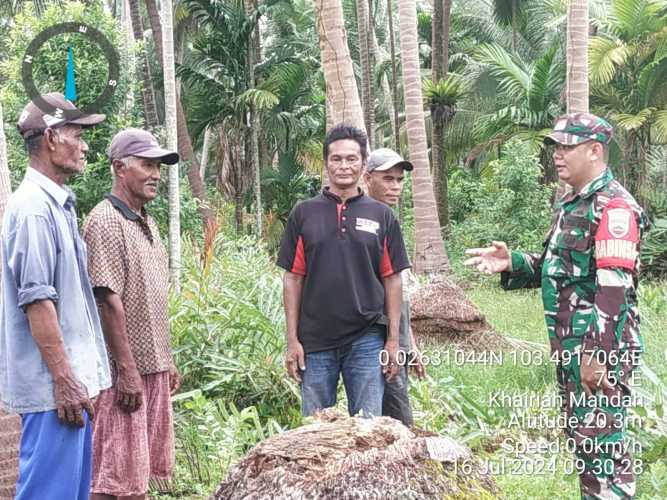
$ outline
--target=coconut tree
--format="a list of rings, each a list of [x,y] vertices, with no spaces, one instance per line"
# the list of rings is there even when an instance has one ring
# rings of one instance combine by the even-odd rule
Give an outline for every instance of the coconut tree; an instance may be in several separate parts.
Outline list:
[[[136,59],[132,50],[134,43],[134,33],[128,0],[121,0],[117,10],[120,18],[120,24],[124,32],[125,38],[125,46],[127,49],[129,61],[130,61],[129,78],[132,82],[136,77]],[[125,102],[125,116],[129,117],[134,108],[135,98],[134,93],[130,91],[127,94]]]
[[[198,160],[195,154],[185,114],[181,102],[180,89],[177,89],[176,100],[176,126],[178,150],[182,158],[188,164],[187,173],[188,180],[193,197],[198,201],[198,210],[204,222],[205,230],[210,230],[211,226],[215,225],[215,216],[208,203],[205,186],[200,175],[200,168]],[[163,27],[160,18],[155,0],[145,0],[146,7],[151,25],[156,55],[161,65],[165,58],[163,47]],[[171,39],[173,45],[173,26],[172,28]],[[164,13],[164,4],[161,9]],[[170,18],[173,18],[173,10]]]
[[[567,113],[589,112],[588,52],[589,25],[588,0],[570,0],[568,5],[567,34],[567,48],[566,59],[567,67],[566,90]]]
[[[178,143],[176,124],[177,124],[176,108],[177,104],[175,64],[173,38],[173,16],[171,0],[162,0],[162,22],[164,26],[162,33],[162,57],[165,103],[165,125],[167,136],[167,147],[173,150],[177,149]],[[180,243],[180,184],[178,164],[169,165],[169,235],[170,265],[172,284],[176,292],[180,291],[181,248]]]
[[[340,0],[314,0],[322,66],[326,84],[327,114],[327,124],[334,124],[344,122],[365,130],[365,123],[351,57],[347,42],[347,36],[343,16],[343,10]]]
[[[415,217],[415,242],[416,246],[415,269],[419,274],[437,274],[448,271],[449,266],[440,230],[440,225],[429,165],[426,132],[423,109],[422,85],[419,60],[416,4],[414,0],[398,0],[402,70],[407,133],[411,160],[415,167],[412,175],[413,183],[413,197]]]
[[[155,100],[153,85],[150,75],[150,65],[146,50],[143,50],[138,59],[139,71],[142,81],[142,96],[143,100],[144,116],[147,128],[153,130],[157,127],[159,123]],[[129,6],[131,23],[135,42],[144,44],[144,30],[140,10],[140,4],[139,0],[128,0]]]
[[[371,62],[371,53],[372,33],[370,29],[369,18],[369,6],[366,0],[356,0],[357,28],[358,33],[361,74],[361,89],[362,105],[365,125],[368,135],[368,144],[370,149],[373,149],[374,131],[374,107],[373,84],[373,70]]]
[[[393,23],[392,0],[387,0],[387,13],[390,48],[391,81],[393,112],[392,117],[394,137],[394,144],[396,152],[400,152],[400,132],[399,107],[398,85],[397,60],[395,45],[395,37]]]
[[[412,175],[415,224],[415,238],[416,253],[414,259],[416,273],[431,275],[432,283],[421,288],[415,295],[411,306],[414,330],[417,336],[430,335],[467,334],[479,337],[489,331],[490,327],[474,304],[469,301],[459,286],[448,278],[449,264],[440,230],[440,226],[428,161],[426,130],[424,117],[418,48],[418,36],[415,0],[399,0],[398,4],[404,97],[407,134],[411,160],[415,167]]]

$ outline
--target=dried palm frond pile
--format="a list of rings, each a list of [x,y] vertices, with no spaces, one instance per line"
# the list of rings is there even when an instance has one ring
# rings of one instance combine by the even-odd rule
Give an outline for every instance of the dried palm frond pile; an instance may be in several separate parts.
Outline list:
[[[503,336],[495,331],[478,308],[467,298],[461,287],[449,278],[441,277],[440,281],[421,286],[411,294],[411,323],[415,337],[431,342],[448,344],[474,350],[505,350],[522,347],[522,343]]]
[[[217,500],[322,500],[326,499],[345,500],[438,499],[447,498],[486,499],[496,498],[497,489],[492,479],[481,473],[476,461],[470,450],[450,439],[409,429],[396,420],[386,417],[367,419],[349,417],[336,409],[328,409],[319,413],[310,424],[269,438],[255,446],[230,472],[211,498]]]

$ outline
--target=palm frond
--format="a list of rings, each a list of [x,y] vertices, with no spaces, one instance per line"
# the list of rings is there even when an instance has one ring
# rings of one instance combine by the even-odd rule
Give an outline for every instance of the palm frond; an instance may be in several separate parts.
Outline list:
[[[294,94],[303,86],[303,83],[306,79],[309,65],[302,63],[293,61],[274,64],[268,77],[257,87],[277,95]]]
[[[546,53],[536,61],[532,69],[529,82],[528,97],[528,105],[531,110],[540,110],[545,108],[554,95],[559,90],[554,86],[562,87],[563,80],[560,78],[564,76],[563,70],[559,71],[555,67],[560,63],[556,59],[556,54],[560,44],[554,43]],[[561,68],[564,62],[560,61]]]
[[[264,111],[269,110],[278,104],[279,98],[271,92],[258,88],[253,89],[249,89],[237,96],[235,100],[235,105],[238,111],[245,112],[251,108],[260,111]]]
[[[612,16],[618,29],[625,35],[626,39],[632,39],[637,37],[644,33],[655,31],[660,28],[661,6],[662,1],[650,0],[614,0],[613,5]]]
[[[501,89],[506,92],[511,100],[517,100],[526,95],[529,89],[530,79],[528,69],[524,67],[520,61],[516,61],[506,50],[499,46],[494,44],[486,44],[479,47],[475,55],[477,60],[487,65],[491,68],[491,74],[498,79],[498,84]]]
[[[646,108],[635,114],[623,113],[616,113],[612,115],[612,119],[616,124],[619,127],[626,131],[639,129],[650,121],[652,116],[655,111],[655,108]]]
[[[605,37],[599,36],[590,40],[589,45],[589,73],[592,85],[604,85],[610,82],[614,77],[618,67],[624,65],[628,59],[632,54],[632,50],[621,41]]]
[[[654,113],[654,119],[652,129],[652,137],[655,142],[661,144],[667,144],[667,109],[663,109]],[[664,167],[667,168],[667,162]]]
[[[638,93],[643,99],[642,105],[647,106],[652,103],[659,106],[665,103],[655,102],[655,95],[657,90],[661,90],[664,86],[667,75],[667,58],[652,62],[643,67],[639,75],[637,86]]]
[[[566,19],[567,6],[564,0],[533,0],[527,2],[524,8],[525,12],[526,26],[524,32],[528,43],[535,47],[540,48],[546,44],[550,45],[554,39],[560,38],[564,32],[563,26],[565,25]]]
[[[426,105],[442,105],[453,106],[457,104],[468,92],[464,82],[460,75],[453,73],[449,73],[447,77],[442,79],[436,83],[429,79],[423,79],[423,94]]]

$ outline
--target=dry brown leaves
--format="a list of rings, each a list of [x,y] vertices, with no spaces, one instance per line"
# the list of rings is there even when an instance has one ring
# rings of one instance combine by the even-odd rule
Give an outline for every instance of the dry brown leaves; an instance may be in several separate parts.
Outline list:
[[[456,461],[474,460],[470,451],[449,438],[433,437],[421,431],[414,432],[395,420],[385,417],[369,419],[352,418],[335,409],[321,411],[312,423],[270,438],[257,445],[230,471],[226,479],[211,498],[230,500],[267,500],[272,499],[301,500],[332,499],[349,500],[426,499],[460,495],[466,498],[493,498],[496,489],[492,479],[482,475],[473,466],[473,474],[466,476],[454,473]],[[433,449],[437,450],[437,460],[432,457]],[[431,440],[431,453],[428,447]]]
[[[422,286],[413,293],[411,299],[411,323],[415,336],[430,343],[445,344],[473,350],[508,350],[522,347],[521,342],[505,337],[494,330],[481,312],[467,297],[460,286],[447,277],[440,277],[440,281]]]

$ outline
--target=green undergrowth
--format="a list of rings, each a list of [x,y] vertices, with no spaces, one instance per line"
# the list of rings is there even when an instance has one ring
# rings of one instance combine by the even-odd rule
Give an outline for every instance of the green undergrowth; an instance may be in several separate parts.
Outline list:
[[[185,245],[182,294],[171,298],[171,323],[177,362],[185,380],[182,390],[174,399],[177,439],[177,464],[170,494],[152,493],[155,499],[201,499],[211,494],[228,469],[258,442],[274,434],[302,425],[298,387],[287,378],[283,365],[284,327],[280,273],[269,253],[252,238],[234,239],[218,235],[207,254],[194,245]],[[511,423],[517,409],[493,402],[493,394],[529,391],[542,396],[555,393],[555,369],[548,359],[548,348],[539,291],[502,292],[494,279],[469,282],[466,292],[498,332],[524,342],[527,354],[516,356],[485,353],[469,354],[433,344],[422,346],[429,359],[426,381],[411,380],[411,397],[417,427],[451,436],[467,444],[489,469],[506,499],[569,499],[578,497],[578,478],[568,473],[573,457],[560,450],[515,457],[508,452],[509,443],[553,443],[561,432],[542,428],[524,429]],[[661,394],[651,377],[659,384],[667,379],[667,320],[663,313],[667,304],[667,286],[648,282],[640,288],[643,333],[647,350],[643,360],[650,374],[642,388],[650,395]],[[666,470],[667,429],[661,428],[662,399],[654,397],[644,410],[649,427],[632,431],[645,446],[646,466],[638,484],[638,499],[667,498]],[[537,407],[529,413],[536,418],[541,414],[556,417],[558,409]],[[340,408],[346,404],[341,388]]]
[[[555,395],[555,367],[549,360],[547,339],[539,290],[527,290],[505,293],[490,279],[477,284],[466,293],[486,316],[495,329],[503,334],[526,342],[526,352],[522,355],[480,353],[463,355],[455,349],[432,345],[424,346],[431,362],[425,382],[412,381],[411,390],[417,425],[433,431],[455,436],[472,448],[495,479],[507,499],[569,499],[578,497],[578,479],[574,471],[573,456],[558,445],[532,454],[516,453],[518,443],[540,443],[544,446],[557,441],[562,431],[542,425],[527,429],[511,419],[513,415],[520,416],[526,408],[505,404],[493,396],[499,393],[533,393],[539,398]],[[643,472],[639,477],[637,499],[667,498],[667,492],[664,474],[667,463],[667,430],[663,416],[662,402],[665,394],[666,369],[667,323],[664,313],[667,302],[667,286],[663,283],[644,283],[640,290],[642,329],[646,351],[642,359],[644,367],[636,389],[645,393],[649,402],[630,413],[647,417],[636,427],[629,434],[641,443],[641,456],[637,457],[643,467]],[[557,417],[558,408],[548,403],[536,403],[527,413],[537,419],[542,415]]]

